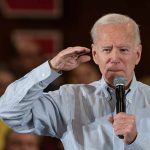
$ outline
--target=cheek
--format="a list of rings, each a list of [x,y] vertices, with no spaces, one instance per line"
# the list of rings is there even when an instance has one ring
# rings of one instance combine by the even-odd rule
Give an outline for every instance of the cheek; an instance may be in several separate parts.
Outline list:
[[[107,57],[107,56],[101,53],[100,52],[97,56],[98,64],[104,65],[105,64],[106,64],[108,58]]]
[[[101,73],[104,73],[106,69],[107,65],[107,63],[106,59],[103,58],[99,59],[98,64],[98,65],[100,69]]]
[[[132,58],[127,59],[125,65],[126,69],[125,67],[126,70],[125,70],[128,74],[132,74],[134,70],[136,63],[136,58],[134,57],[130,57]]]
[[[137,63],[137,58],[138,57],[134,56],[129,60],[132,67],[133,69]]]

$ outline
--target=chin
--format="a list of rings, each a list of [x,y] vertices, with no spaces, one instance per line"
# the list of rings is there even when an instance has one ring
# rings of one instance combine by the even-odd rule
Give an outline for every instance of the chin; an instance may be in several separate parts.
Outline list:
[[[126,77],[123,71],[109,71],[107,74],[108,77],[113,78],[117,76],[121,76]]]

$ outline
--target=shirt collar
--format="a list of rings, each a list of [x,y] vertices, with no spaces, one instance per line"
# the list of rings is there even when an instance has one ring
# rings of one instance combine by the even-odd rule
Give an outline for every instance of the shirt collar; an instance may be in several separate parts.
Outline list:
[[[129,88],[130,92],[126,95],[126,100],[131,103],[132,103],[132,102],[134,95],[135,92],[137,88],[138,83],[136,79],[135,74],[134,75],[132,81]]]
[[[103,79],[103,75],[100,81],[100,89],[102,90],[107,101],[111,100],[111,96],[108,90],[108,86],[109,87],[104,78]]]
[[[135,91],[137,88],[137,81],[135,75],[134,73],[133,78],[131,82],[130,86],[126,91],[126,100],[131,103],[132,103],[133,96]],[[100,81],[101,89],[103,90],[105,97],[107,101],[111,100],[111,96],[110,93],[115,92],[113,88],[109,87],[104,78],[103,79],[103,75]]]

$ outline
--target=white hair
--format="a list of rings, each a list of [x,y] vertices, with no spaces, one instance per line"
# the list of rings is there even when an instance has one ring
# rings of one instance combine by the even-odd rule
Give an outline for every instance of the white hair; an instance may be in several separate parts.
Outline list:
[[[133,25],[133,29],[134,29],[133,31],[135,39],[135,41],[139,44],[141,43],[140,34],[139,27],[137,23],[131,18],[125,15],[118,14],[112,13],[114,14],[109,14],[105,15],[97,20],[93,26],[91,30],[91,36],[93,41],[95,40],[96,36],[96,31],[98,24],[99,26],[101,25],[114,24],[118,25],[116,24],[125,24],[129,23]]]

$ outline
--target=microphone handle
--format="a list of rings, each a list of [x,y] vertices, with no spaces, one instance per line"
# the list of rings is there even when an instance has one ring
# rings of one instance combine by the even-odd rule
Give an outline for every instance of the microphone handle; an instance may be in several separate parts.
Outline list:
[[[117,99],[116,106],[116,111],[117,113],[122,112],[126,112],[126,108],[125,105],[126,107],[125,102],[125,86],[123,85],[117,85],[116,88],[116,101]]]
[[[125,86],[123,85],[117,85],[116,88],[116,101],[117,99],[116,106],[116,111],[117,113],[122,112],[126,112],[125,97]],[[124,139],[124,136],[123,135],[119,135],[117,136],[121,139]]]

